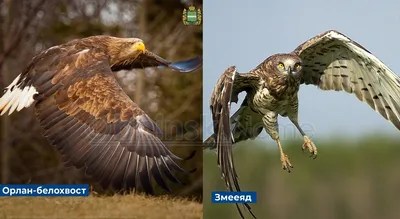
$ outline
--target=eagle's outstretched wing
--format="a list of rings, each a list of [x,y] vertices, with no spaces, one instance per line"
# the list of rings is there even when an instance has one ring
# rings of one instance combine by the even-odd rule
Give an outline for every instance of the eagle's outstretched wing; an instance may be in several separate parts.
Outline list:
[[[238,177],[235,168],[232,151],[233,137],[231,132],[230,115],[230,106],[231,102],[237,102],[239,93],[245,90],[250,86],[244,82],[247,80],[239,80],[240,77],[246,78],[246,74],[240,74],[236,72],[236,67],[232,66],[225,70],[225,71],[219,79],[211,95],[210,107],[211,109],[213,122],[214,134],[211,138],[214,140],[217,148],[217,158],[222,177],[227,187],[231,191],[241,191],[238,180]],[[244,205],[253,216],[255,218],[250,206],[246,202]],[[243,219],[244,217],[242,211],[238,204],[236,204],[238,210]]]
[[[108,55],[98,48],[80,50],[73,46],[59,46],[48,50],[35,57],[31,64],[6,90],[6,94],[1,98],[0,111],[13,111],[17,108],[29,106],[35,100],[36,114],[44,131],[44,135],[60,152],[63,156],[63,161],[78,168],[85,168],[87,174],[98,180],[104,188],[111,186],[117,189],[136,189],[141,188],[148,194],[153,194],[152,179],[164,189],[169,191],[165,178],[177,183],[181,182],[173,175],[172,170],[186,172],[177,165],[173,159],[181,159],[169,151],[160,139],[161,131],[154,121],[129,98],[118,84],[110,67]],[[31,91],[37,92],[32,100],[28,98]]]
[[[349,93],[354,93],[360,101],[365,102],[387,119],[400,130],[400,78],[376,57],[360,45],[337,31],[332,30],[323,33],[309,40],[297,47],[294,51],[295,54],[299,55],[303,63],[303,74],[302,83],[309,84],[313,84],[324,90],[334,90],[338,91],[343,90]]]

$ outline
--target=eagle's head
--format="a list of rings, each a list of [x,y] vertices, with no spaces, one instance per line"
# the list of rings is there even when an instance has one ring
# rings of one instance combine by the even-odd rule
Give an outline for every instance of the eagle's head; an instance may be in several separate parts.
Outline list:
[[[146,51],[145,45],[144,44],[142,40],[138,38],[115,38],[113,37],[108,43],[108,48],[111,58],[111,65],[118,64],[129,63],[134,61],[138,56]]]
[[[117,40],[119,41],[114,44],[116,48],[115,49],[119,50],[119,54],[118,55],[120,59],[131,59],[136,57],[147,50],[142,40],[138,38],[128,38],[122,39],[124,38],[120,38]]]
[[[271,56],[269,63],[270,67],[274,68],[275,72],[281,73],[282,74],[291,75],[296,74],[300,72],[302,68],[301,59],[297,55],[289,54],[278,54]]]

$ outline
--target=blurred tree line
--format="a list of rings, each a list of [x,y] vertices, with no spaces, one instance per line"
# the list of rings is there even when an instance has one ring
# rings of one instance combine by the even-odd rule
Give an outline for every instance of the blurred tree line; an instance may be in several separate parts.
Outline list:
[[[257,204],[251,204],[253,211],[259,219],[304,219],[374,219],[378,218],[395,219],[400,217],[400,158],[399,137],[380,135],[374,135],[359,139],[344,139],[339,137],[330,139],[313,140],[319,150],[318,158],[314,160],[310,159],[308,154],[301,151],[302,140],[284,141],[283,146],[294,166],[293,172],[289,173],[282,170],[276,145],[257,140],[238,143],[234,151],[235,163],[242,191],[257,191]],[[234,204],[211,204],[211,191],[225,191],[225,187],[216,164],[216,156],[214,152],[204,151],[204,218],[210,219],[229,218],[240,218]],[[251,214],[245,213],[246,218],[251,218]]]
[[[74,0],[0,0],[0,87],[4,88],[27,66],[34,55],[52,46],[64,43],[70,40],[95,35],[109,35],[121,37],[138,37],[143,39],[147,48],[168,60],[177,61],[202,55],[202,26],[185,26],[182,22],[182,11],[190,5],[201,7],[202,1],[158,0],[90,0],[86,1]],[[175,195],[194,195],[201,201],[202,189],[202,171],[201,126],[202,75],[200,70],[190,74],[180,74],[166,69],[145,69],[147,70],[122,71],[117,73],[117,78],[127,94],[158,123],[165,134],[165,140],[175,154],[182,157],[188,156],[193,150],[198,151],[194,158],[180,164],[186,169],[198,168],[196,172],[188,176],[183,176],[189,184],[183,188],[176,188]],[[58,154],[41,134],[42,131],[34,115],[34,106],[9,116],[1,116],[0,159],[0,183],[73,183],[92,182],[90,178],[85,177],[83,171],[72,168],[63,168]]]

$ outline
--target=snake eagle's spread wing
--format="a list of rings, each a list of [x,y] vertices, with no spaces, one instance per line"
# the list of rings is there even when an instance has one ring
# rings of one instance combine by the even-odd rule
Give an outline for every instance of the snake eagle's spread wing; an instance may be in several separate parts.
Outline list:
[[[130,99],[118,84],[110,68],[109,57],[104,51],[97,48],[78,50],[75,45],[53,47],[35,57],[32,63],[11,85],[8,90],[19,89],[29,89],[34,87],[37,92],[34,97],[36,114],[44,131],[44,136],[61,152],[63,161],[78,168],[85,168],[86,173],[98,181],[105,188],[111,186],[117,189],[136,189],[141,188],[148,194],[153,194],[152,179],[164,189],[169,191],[165,178],[177,183],[181,182],[173,175],[172,170],[184,172],[173,160],[179,158],[171,153],[159,138],[162,132],[153,120]],[[16,107],[27,106],[29,99],[10,100],[3,96],[4,103],[0,103],[0,111],[6,112],[11,105],[11,113]]]
[[[221,173],[223,179],[227,187],[231,191],[241,191],[238,180],[238,177],[235,168],[232,149],[233,139],[230,125],[230,108],[231,102],[237,102],[239,93],[246,90],[249,86],[246,82],[245,78],[249,76],[254,76],[250,73],[244,74],[240,74],[236,72],[236,67],[232,66],[225,70],[225,71],[219,79],[211,95],[210,107],[212,114],[214,133],[216,138],[217,150],[217,160]],[[253,216],[255,218],[250,206],[246,202],[244,205]],[[236,204],[238,210],[243,219],[243,214],[238,204]]]
[[[302,83],[315,85],[324,90],[329,90],[344,91],[355,94],[359,100],[365,102],[393,124],[400,130],[400,78],[375,56],[356,42],[336,31],[332,30],[323,33],[309,40],[297,47],[293,52],[302,58],[303,72]]]

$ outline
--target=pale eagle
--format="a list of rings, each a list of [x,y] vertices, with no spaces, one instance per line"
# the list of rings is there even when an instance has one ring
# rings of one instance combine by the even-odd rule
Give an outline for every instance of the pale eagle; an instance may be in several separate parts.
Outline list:
[[[269,57],[255,68],[247,73],[238,73],[233,65],[222,74],[215,87],[211,97],[211,106],[214,134],[205,141],[205,148],[217,148],[217,162],[226,185],[230,191],[240,191],[232,154],[232,145],[237,142],[256,138],[264,129],[277,144],[279,149],[282,168],[290,172],[292,165],[288,157],[284,152],[279,138],[278,123],[278,115],[288,117],[304,138],[303,151],[308,150],[315,159],[317,155],[317,149],[311,140],[301,128],[298,121],[298,92],[301,84],[312,84],[323,90],[329,90],[344,91],[355,94],[358,99],[366,103],[400,130],[400,78],[376,57],[360,45],[338,31],[331,30],[316,36],[297,47],[293,52],[286,54],[276,54]],[[239,109],[230,118],[230,103],[238,101],[238,94],[243,91],[247,93]],[[249,212],[255,217],[248,204],[244,203]],[[237,205],[240,215],[244,218],[241,208]]]

